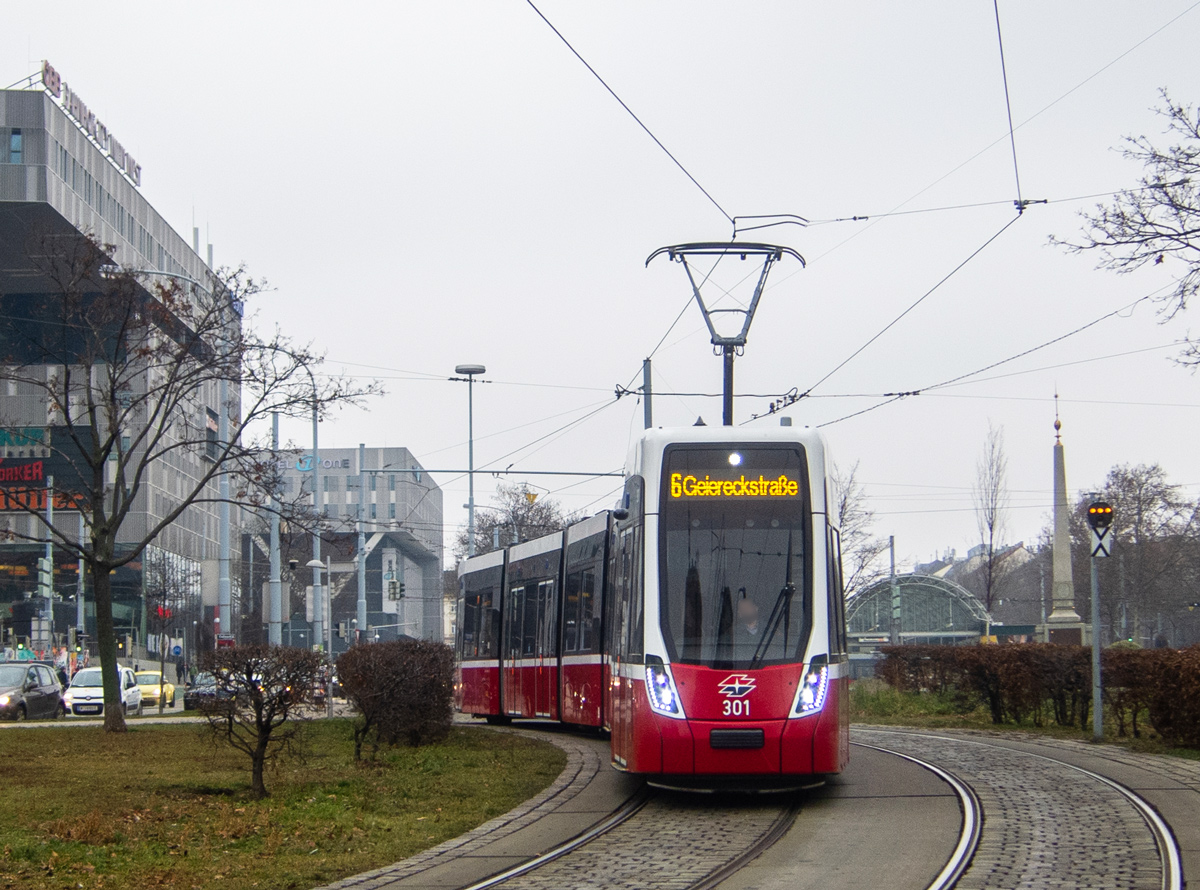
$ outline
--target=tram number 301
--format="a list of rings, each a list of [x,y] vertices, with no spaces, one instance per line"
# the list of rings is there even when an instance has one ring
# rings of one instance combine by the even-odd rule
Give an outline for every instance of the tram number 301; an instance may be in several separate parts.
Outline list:
[[[750,717],[750,701],[745,699],[726,699],[723,706],[723,714],[726,716],[739,716]]]

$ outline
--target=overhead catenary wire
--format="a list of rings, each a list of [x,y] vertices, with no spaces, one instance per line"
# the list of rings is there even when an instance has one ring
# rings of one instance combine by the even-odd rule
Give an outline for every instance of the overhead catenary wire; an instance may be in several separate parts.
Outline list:
[[[1023,213],[1025,206],[1021,193],[1020,180],[1014,129],[1012,117],[1011,103],[1004,52],[998,0],[993,0],[996,24],[996,28],[1008,126],[1009,136],[1011,147],[1016,193],[1017,197],[1015,204],[1018,214]]]
[[[734,223],[733,218],[682,164],[597,72],[531,0],[526,1],[533,10],[575,56],[679,169],[730,223]]]
[[[807,397],[812,391],[825,382],[852,361],[887,332],[992,244],[1020,218],[1019,214],[1010,220],[924,293],[853,352],[800,394],[799,399]]]

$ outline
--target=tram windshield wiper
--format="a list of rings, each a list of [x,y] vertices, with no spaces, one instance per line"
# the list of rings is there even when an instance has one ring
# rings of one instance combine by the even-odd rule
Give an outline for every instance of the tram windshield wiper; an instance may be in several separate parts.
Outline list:
[[[783,646],[786,651],[789,636],[791,604],[795,591],[795,586],[789,581],[781,590],[774,604],[766,625],[765,631],[756,648],[750,663],[751,668],[759,666],[769,649],[771,643],[780,625],[784,626],[784,638]]]

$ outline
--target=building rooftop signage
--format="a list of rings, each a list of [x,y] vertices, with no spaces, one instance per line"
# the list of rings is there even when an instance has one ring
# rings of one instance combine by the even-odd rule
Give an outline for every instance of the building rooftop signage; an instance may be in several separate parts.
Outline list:
[[[125,149],[88,107],[79,96],[62,78],[48,61],[43,61],[41,76],[43,86],[57,99],[65,112],[94,140],[113,163],[136,186],[141,186],[141,166]]]

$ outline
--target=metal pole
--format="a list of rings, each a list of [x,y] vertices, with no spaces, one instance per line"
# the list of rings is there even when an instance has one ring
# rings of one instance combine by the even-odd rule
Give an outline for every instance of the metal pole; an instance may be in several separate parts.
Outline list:
[[[1093,740],[1098,742],[1103,740],[1103,729],[1101,659],[1101,635],[1098,570],[1097,557],[1091,556],[1091,611],[1092,633],[1092,696],[1093,718]]]
[[[46,509],[45,507],[47,534],[45,549],[45,556],[50,567],[49,586],[47,590],[46,617],[47,639],[53,658],[54,634],[53,601],[54,597],[53,576],[53,541],[52,537],[53,521],[53,500],[54,478],[51,474],[46,481]]]
[[[219,577],[218,584],[218,634],[229,634],[233,632],[231,608],[230,547],[230,491],[228,474],[223,468],[218,479],[219,500],[218,507]],[[221,379],[219,387],[218,449],[226,449],[229,434],[228,425],[228,385],[226,379]]]
[[[332,658],[332,590],[331,557],[326,561],[326,570],[327,594],[324,599],[328,610],[326,617],[325,628],[326,635],[325,644],[327,660]],[[325,697],[326,703],[327,717],[333,718],[333,710],[332,669],[327,674],[326,693]]]
[[[78,532],[78,537],[81,555],[77,567],[76,627],[77,633],[86,633],[85,576],[85,565],[82,555],[85,527],[84,516],[81,508],[79,513]]]
[[[281,570],[279,501],[276,492],[273,488],[271,500],[269,558],[269,643],[273,646],[282,646],[282,605]],[[279,443],[279,423],[278,412],[272,412],[272,456],[277,459]]]
[[[724,372],[723,395],[723,426],[733,426],[733,388],[735,347],[730,344],[723,346]]]
[[[316,384],[313,376],[312,434],[313,440],[312,471],[314,519],[317,524],[314,528],[312,545],[314,561],[321,562],[320,518],[324,512],[324,506],[321,502],[320,481],[320,463],[318,449],[318,406]],[[314,630],[313,639],[315,645],[320,645],[324,642],[323,625],[324,610],[321,583],[321,568],[313,567],[313,602]]]
[[[899,590],[895,568],[894,536],[889,536],[890,566],[890,586],[892,605],[892,613],[890,638],[893,645],[899,645],[900,641],[901,621],[901,608]]]
[[[468,412],[469,428],[469,469],[468,528],[468,556],[475,556],[475,509],[473,479],[474,470],[473,447],[473,374],[468,374],[468,394],[469,408]]]
[[[651,359],[647,358],[643,362],[643,384],[644,422],[644,428],[648,429],[652,428],[652,397],[651,374]]]
[[[357,591],[356,626],[354,638],[355,643],[359,642],[359,635],[365,632],[367,619],[366,582],[365,511],[365,504],[367,495],[366,482],[367,475],[364,468],[365,456],[365,443],[359,443],[359,475],[360,493],[358,509],[357,546],[358,555],[357,562]]]

